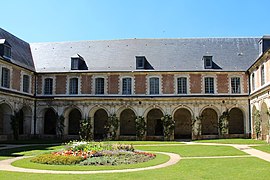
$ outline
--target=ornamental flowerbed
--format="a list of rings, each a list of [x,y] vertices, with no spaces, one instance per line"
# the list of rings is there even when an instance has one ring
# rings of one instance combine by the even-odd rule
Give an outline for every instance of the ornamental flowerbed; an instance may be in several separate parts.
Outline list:
[[[31,159],[31,162],[38,163],[54,165],[93,165],[97,166],[104,165],[111,165],[132,164],[146,162],[156,157],[156,155],[152,153],[139,151],[135,150],[132,145],[118,144],[101,143],[89,142],[75,142],[77,141],[68,143],[64,149],[60,151],[49,153],[51,154],[45,154],[37,156]]]

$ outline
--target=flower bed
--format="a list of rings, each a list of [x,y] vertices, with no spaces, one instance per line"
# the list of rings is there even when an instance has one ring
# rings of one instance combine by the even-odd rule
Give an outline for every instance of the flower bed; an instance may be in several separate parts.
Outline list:
[[[46,164],[63,165],[70,165],[74,164],[83,165],[115,165],[128,164],[132,164],[149,161],[149,160],[153,159],[157,156],[151,153],[138,151],[135,150],[132,145],[118,144],[101,143],[85,142],[71,142],[66,145],[64,150],[48,154],[44,154],[33,158],[31,162]]]

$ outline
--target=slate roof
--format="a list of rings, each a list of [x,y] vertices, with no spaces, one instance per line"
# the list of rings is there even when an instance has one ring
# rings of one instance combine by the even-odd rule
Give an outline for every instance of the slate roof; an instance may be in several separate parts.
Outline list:
[[[258,42],[260,38],[187,38],[185,39],[136,39],[114,40],[87,41],[71,42],[30,43],[30,44],[37,72],[69,72],[75,70],[71,70],[71,58],[74,54],[78,54],[83,57],[88,67],[88,71],[136,71],[135,56],[145,56],[147,60],[155,70],[147,70],[150,71],[246,71],[259,55],[259,47]],[[215,64],[216,69],[204,69],[204,61],[202,60],[203,56],[213,56],[213,61]]]
[[[34,61],[33,60],[29,43],[26,42],[22,40],[8,32],[0,28],[0,39],[2,39],[2,41],[7,41],[11,46],[11,58],[10,62],[11,62],[18,65],[23,67],[32,71],[35,71]]]

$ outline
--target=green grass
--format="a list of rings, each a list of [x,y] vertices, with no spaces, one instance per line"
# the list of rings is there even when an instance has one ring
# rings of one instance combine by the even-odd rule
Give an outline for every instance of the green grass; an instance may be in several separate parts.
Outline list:
[[[256,179],[260,180],[269,179],[270,175],[270,163],[251,156],[249,157],[244,156],[242,157],[229,158],[195,159],[182,159],[177,164],[164,168],[159,169],[124,173],[94,174],[81,174],[77,175],[67,174],[47,174],[25,173],[0,171],[0,179],[25,179],[29,180],[42,179],[55,179],[59,180],[66,179],[107,179],[123,179],[127,180],[132,179],[158,179],[166,180],[183,179],[239,179]],[[228,156],[245,155],[245,153],[230,146],[222,146],[214,145],[216,146],[198,145],[172,145],[170,141],[167,146],[140,146],[138,142],[135,148],[148,151],[158,151],[178,153],[183,157],[191,157],[222,156]],[[59,146],[55,147],[49,146],[36,146],[38,149],[32,148],[11,150],[8,154],[17,155],[29,155],[38,154],[60,148]],[[24,165],[28,163],[30,159],[23,159],[14,163],[20,163]],[[268,145],[255,146],[257,148],[266,149],[267,152],[270,148],[269,144]],[[243,139],[241,144],[258,144],[256,143],[252,143],[248,140]],[[169,157],[159,154],[158,157],[165,158]],[[142,145],[147,144],[147,141],[143,141]],[[147,162],[152,164],[155,160]],[[130,141],[126,144],[130,144],[134,141]],[[146,166],[148,164],[144,163],[142,164]],[[7,157],[3,155],[2,158]],[[140,164],[139,167],[143,167]],[[163,142],[159,144],[165,143]],[[240,143],[238,142],[234,144]]]
[[[155,145],[166,144],[183,144],[183,143],[175,141],[105,141],[108,143],[116,143],[125,144],[140,145],[153,145],[157,144]]]
[[[29,168],[36,169],[57,170],[64,171],[70,171],[68,170],[77,171],[83,171],[102,170],[106,170],[125,169],[131,169],[136,168],[147,167],[156,165],[164,163],[168,161],[169,160],[169,156],[161,154],[157,154],[156,158],[147,162],[135,164],[126,165],[112,166],[89,166],[69,165],[49,165],[41,164],[30,162],[30,160],[31,158],[22,159],[17,161],[11,164],[17,167]]]
[[[29,180],[42,179],[55,179],[59,180],[74,179],[78,179],[82,180],[87,179],[100,179],[104,180],[121,179],[127,180],[134,179],[143,179],[150,180],[155,179],[159,180],[190,179],[194,180],[201,179],[237,179],[241,180],[252,179],[265,180],[269,179],[270,173],[269,169],[270,167],[270,163],[253,157],[248,158],[208,159],[190,159],[182,160],[175,165],[160,169],[143,171],[124,173],[97,174],[76,175],[68,174],[63,175],[59,174],[41,174],[29,173],[7,172],[0,171],[0,179],[25,179]]]
[[[12,157],[6,156],[0,156],[0,162],[2,160],[9,159]]]
[[[262,145],[260,146],[252,146],[252,148],[254,148],[258,150],[260,150],[267,153],[270,153],[270,145]]]
[[[252,139],[245,139],[238,138],[234,139],[220,139],[204,140],[196,140],[192,142],[208,143],[213,143],[228,144],[268,144],[265,141]]]
[[[198,157],[217,156],[231,156],[246,155],[246,153],[229,146],[219,146],[195,145],[183,145],[177,146],[170,145],[166,146],[136,146],[136,150],[137,149],[148,151],[170,152],[176,153],[183,157]]]

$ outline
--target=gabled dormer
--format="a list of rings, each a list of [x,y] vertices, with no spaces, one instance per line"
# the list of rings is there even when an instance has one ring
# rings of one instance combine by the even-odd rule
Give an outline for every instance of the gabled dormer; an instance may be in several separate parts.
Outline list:
[[[8,41],[4,39],[0,39],[0,56],[4,58],[5,59],[10,60],[11,58],[11,45],[7,42]]]
[[[136,56],[136,69],[154,69],[152,66],[147,60],[145,56]]]
[[[212,56],[203,56],[204,66],[205,69],[212,69],[213,67],[213,65]]]
[[[84,58],[78,54],[75,54],[75,55],[71,57],[71,70],[88,70],[88,68],[85,61],[84,62]]]

